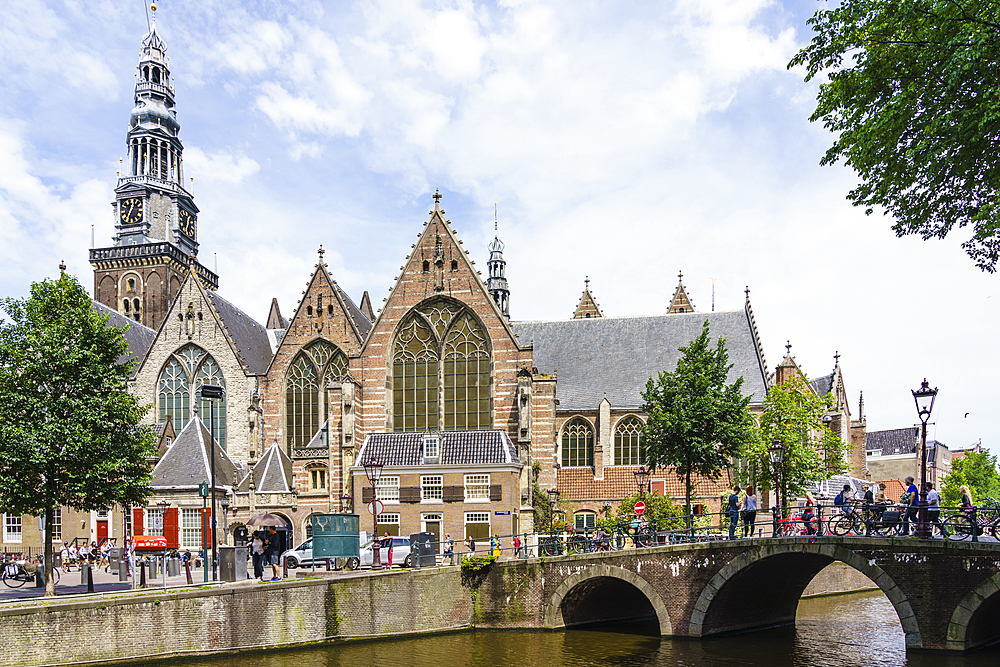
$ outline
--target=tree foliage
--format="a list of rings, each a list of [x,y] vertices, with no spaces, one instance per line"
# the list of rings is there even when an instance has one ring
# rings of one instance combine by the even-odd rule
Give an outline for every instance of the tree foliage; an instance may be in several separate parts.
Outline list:
[[[29,299],[3,299],[0,305],[10,321],[0,321],[0,509],[7,513],[45,516],[46,535],[51,535],[54,509],[65,505],[79,511],[105,510],[117,504],[133,506],[142,504],[150,493],[147,458],[153,451],[151,429],[139,423],[148,409],[126,390],[133,361],[117,362],[128,351],[122,330],[107,326],[108,317],[94,311],[89,297],[77,281],[64,273],[59,279],[33,283]],[[52,540],[45,540],[46,563],[52,564]],[[52,580],[49,576],[47,594],[52,594]]]
[[[962,485],[967,485],[972,493],[973,502],[978,504],[988,496],[1000,500],[1000,473],[998,473],[997,457],[985,451],[978,453],[972,452],[962,458],[953,460],[951,471],[945,479],[940,490],[942,506],[956,506],[960,505],[961,495],[959,489]]]
[[[681,529],[685,527],[683,518],[685,513],[683,508],[674,504],[670,498],[654,493],[644,493],[642,499],[646,507],[643,516],[650,521],[656,520],[657,530],[663,531]],[[634,506],[641,498],[638,492],[624,497],[619,503],[614,511],[607,517],[598,521],[598,525],[607,528],[613,528],[629,525],[635,516]]]
[[[821,421],[832,401],[829,395],[822,397],[816,396],[799,372],[794,375],[769,391],[759,422],[757,437],[747,443],[740,456],[743,466],[741,477],[758,488],[772,488],[775,477],[775,464],[771,463],[768,448],[777,443],[785,447],[783,459],[778,466],[781,499],[798,496],[804,493],[812,483],[845,472],[847,468],[846,455],[850,447]]]
[[[698,337],[687,346],[679,348],[682,353],[675,370],[660,372],[656,379],[650,378],[642,394],[645,403],[643,409],[649,418],[642,431],[642,441],[647,465],[654,467],[674,466],[677,476],[684,480],[686,513],[690,514],[695,475],[716,479],[745,444],[755,436],[753,420],[747,409],[752,396],[742,396],[742,376],[729,384],[725,383],[731,366],[725,344],[725,338],[720,337],[713,347],[710,343],[710,327],[707,319]]]
[[[821,120],[837,137],[821,161],[824,166],[843,160],[857,171],[862,181],[847,197],[870,215],[877,206],[896,219],[893,228],[897,235],[919,234],[923,239],[943,238],[954,228],[969,227],[969,237],[962,246],[980,269],[994,273],[1000,252],[1000,166],[997,159],[1000,122],[1000,3],[996,0],[841,0],[836,7],[817,11],[810,20],[813,40],[792,59],[788,67],[806,65],[806,82],[826,72],[828,80],[820,85],[812,121]]]

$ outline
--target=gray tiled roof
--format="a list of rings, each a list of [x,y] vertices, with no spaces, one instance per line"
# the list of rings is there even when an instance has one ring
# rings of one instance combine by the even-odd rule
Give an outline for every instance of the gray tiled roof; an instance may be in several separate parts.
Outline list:
[[[232,339],[247,370],[248,374],[260,375],[265,373],[273,355],[266,328],[234,305],[212,291],[206,291],[228,334]]]
[[[595,318],[548,322],[511,322],[512,327],[522,345],[533,344],[533,364],[541,372],[558,374],[557,396],[560,410],[596,409],[605,395],[613,407],[637,409],[643,405],[641,394],[648,379],[662,371],[673,371],[681,354],[677,349],[689,343],[700,334],[703,322],[709,320],[712,340],[725,335],[729,359],[733,366],[727,379],[730,383],[742,375],[744,395],[753,395],[752,403],[762,403],[766,394],[766,376],[746,310],[639,317]]]
[[[137,361],[142,360],[150,346],[156,334],[154,330],[124,316],[107,306],[96,301],[92,301],[94,310],[104,315],[109,315],[108,326],[124,329],[123,334],[128,345],[128,353],[119,357],[117,363],[124,363],[130,355]]]
[[[274,441],[259,462],[253,468],[252,472],[256,493],[287,493],[291,491],[292,485],[292,462],[278,443]],[[237,492],[249,492],[250,472],[238,483]]]
[[[151,486],[155,488],[160,487],[189,487],[196,486],[211,479],[209,445],[212,440],[211,434],[199,417],[191,419],[156,465],[153,471]],[[234,483],[237,473],[236,466],[223,449],[214,443],[217,487],[230,486]]]
[[[324,430],[328,427],[329,420],[326,420],[319,428],[307,444],[305,448],[325,448],[329,445],[326,441],[328,436]]]
[[[340,295],[349,315],[352,319],[356,327],[361,338],[364,339],[374,324],[353,301],[345,291],[335,281],[334,284]]]
[[[833,372],[832,374],[811,380],[810,384],[816,395],[822,397],[831,393],[833,386],[834,376]]]
[[[895,454],[914,453],[920,438],[918,426],[904,428],[867,432],[865,438],[865,450],[881,450],[881,455],[886,456]]]
[[[440,456],[438,460],[440,465],[464,465],[518,463],[517,451],[504,430],[478,430],[474,431],[453,431],[436,433],[440,438]],[[356,466],[373,459],[388,466],[415,466],[423,463],[422,453],[424,432],[374,433],[367,436],[356,460]]]

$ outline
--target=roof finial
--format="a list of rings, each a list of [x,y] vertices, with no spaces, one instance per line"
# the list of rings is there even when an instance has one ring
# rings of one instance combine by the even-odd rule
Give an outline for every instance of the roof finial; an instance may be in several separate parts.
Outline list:
[[[585,276],[585,291],[589,291],[589,276]]]
[[[835,368],[840,365],[839,364],[839,357],[840,359],[839,351],[835,351],[834,360],[835,358]]]
[[[495,201],[495,233],[499,232],[498,231],[498,218],[497,213],[498,201],[499,200]]]
[[[63,259],[60,263],[59,266],[60,271],[63,275],[65,272],[67,267]]]
[[[323,260],[325,251],[322,244],[321,243],[318,249],[319,261],[320,264],[323,264]]]
[[[435,206],[437,206],[442,196],[437,188],[436,187],[435,195],[433,195],[433,199],[435,200]]]
[[[678,276],[679,280],[679,282],[682,282],[683,275],[682,270],[679,270]]]
[[[746,286],[745,290],[746,300],[749,301],[749,295],[750,293],[749,286]]]
[[[786,356],[790,354],[790,350],[792,346],[793,345],[789,342],[791,341],[789,339],[786,343]]]

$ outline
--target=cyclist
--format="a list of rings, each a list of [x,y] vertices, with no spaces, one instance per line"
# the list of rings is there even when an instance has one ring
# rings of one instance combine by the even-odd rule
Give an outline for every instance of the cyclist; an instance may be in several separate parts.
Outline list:
[[[850,506],[850,495],[852,495],[852,488],[850,484],[845,484],[842,491],[835,496],[834,502],[834,506],[839,509],[845,515],[853,517],[854,513]]]

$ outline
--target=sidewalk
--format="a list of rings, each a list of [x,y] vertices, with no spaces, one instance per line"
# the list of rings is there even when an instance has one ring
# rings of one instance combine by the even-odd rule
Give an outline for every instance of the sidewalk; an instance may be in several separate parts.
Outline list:
[[[94,567],[93,572],[94,592],[108,592],[128,590],[132,588],[132,581],[120,582],[117,573],[105,573],[104,569]],[[87,584],[81,582],[81,570],[75,569],[68,572],[60,572],[60,579],[56,587],[56,596],[87,594]],[[0,602],[37,597],[42,597],[45,591],[44,587],[37,589],[32,581],[24,584],[21,588],[9,588],[0,583]],[[188,586],[186,575],[182,568],[180,576],[168,577],[166,582],[168,589]],[[204,584],[204,571],[192,569],[192,585]],[[155,581],[147,580],[147,588],[163,588],[162,573],[158,573]],[[211,570],[208,577],[211,579]]]

